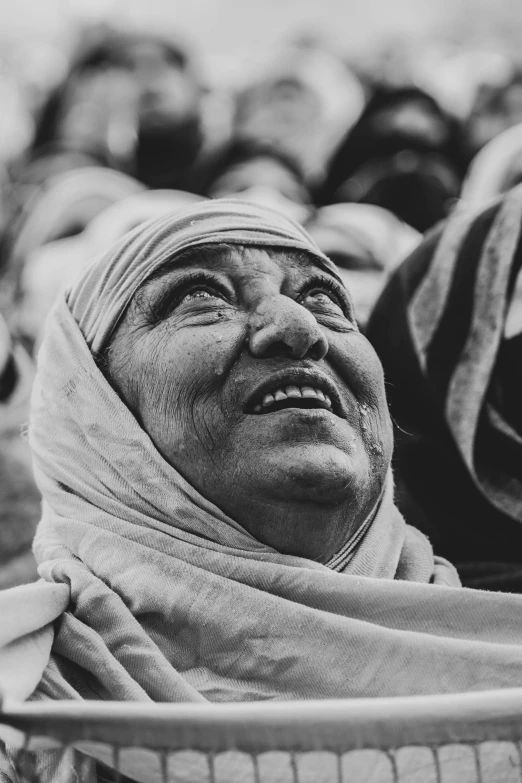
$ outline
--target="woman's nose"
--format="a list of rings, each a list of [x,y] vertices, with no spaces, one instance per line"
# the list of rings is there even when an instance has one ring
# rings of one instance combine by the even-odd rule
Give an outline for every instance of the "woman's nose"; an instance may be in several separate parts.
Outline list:
[[[259,303],[251,317],[249,342],[251,354],[260,358],[266,358],[279,355],[291,356],[297,359],[310,358],[314,360],[320,360],[327,354],[329,346],[327,339],[313,315],[304,307],[288,297],[280,294],[265,299]]]

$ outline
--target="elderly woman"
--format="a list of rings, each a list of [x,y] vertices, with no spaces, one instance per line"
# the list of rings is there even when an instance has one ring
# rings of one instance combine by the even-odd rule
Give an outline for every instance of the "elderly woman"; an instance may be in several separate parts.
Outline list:
[[[203,202],[137,228],[85,273],[51,313],[40,357],[29,428],[37,480],[45,501],[34,549],[45,584],[31,587],[41,608],[17,614],[22,645],[35,638],[39,646],[17,687],[17,698],[187,702],[398,695],[476,690],[514,685],[522,680],[522,603],[518,597],[461,590],[454,567],[434,555],[428,539],[405,523],[394,504],[391,472],[392,432],[379,359],[357,326],[350,297],[332,265],[300,227],[268,209],[230,200]],[[42,624],[58,616],[50,655],[52,632]]]

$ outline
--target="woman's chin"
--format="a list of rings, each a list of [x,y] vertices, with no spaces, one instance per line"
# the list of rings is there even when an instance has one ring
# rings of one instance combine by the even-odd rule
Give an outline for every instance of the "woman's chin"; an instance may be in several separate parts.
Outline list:
[[[356,492],[361,493],[372,481],[372,473],[367,454],[357,449],[347,453],[336,446],[322,443],[300,444],[291,445],[285,444],[284,448],[275,449],[270,456],[265,452],[257,468],[257,475],[262,480],[266,477],[267,486],[277,475],[278,479],[272,490],[274,494],[289,501],[305,501],[334,507],[347,502]]]

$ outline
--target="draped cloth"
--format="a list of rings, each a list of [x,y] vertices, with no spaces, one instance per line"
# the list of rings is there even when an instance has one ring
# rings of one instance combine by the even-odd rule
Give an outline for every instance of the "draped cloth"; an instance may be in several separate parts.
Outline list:
[[[520,186],[480,211],[463,206],[441,227],[429,236],[398,270],[383,293],[369,322],[368,335],[382,361],[389,387],[392,415],[404,432],[399,437],[396,468],[400,482],[407,486],[406,502],[442,554],[463,564],[463,572],[469,572],[469,582],[510,590],[522,591],[522,559],[519,554],[522,543],[522,431],[520,414],[522,350],[520,335],[522,307],[519,278],[521,266],[522,190]]]
[[[391,474],[386,482],[378,506],[356,540],[348,542],[330,566],[279,553],[260,543],[199,493],[163,460],[144,431],[102,375],[92,355],[103,349],[138,286],[160,265],[185,248],[209,242],[304,249],[326,268],[331,266],[301,228],[268,209],[232,201],[205,202],[137,228],[90,268],[67,296],[61,298],[48,321],[33,395],[30,434],[36,478],[43,496],[43,515],[34,544],[40,574],[46,581],[70,586],[70,604],[56,623],[51,657],[33,698],[100,699],[143,701],[227,701],[327,697],[385,696],[462,691],[511,686],[522,681],[522,603],[518,597],[460,589],[451,565],[435,557],[427,538],[406,524],[394,505]]]

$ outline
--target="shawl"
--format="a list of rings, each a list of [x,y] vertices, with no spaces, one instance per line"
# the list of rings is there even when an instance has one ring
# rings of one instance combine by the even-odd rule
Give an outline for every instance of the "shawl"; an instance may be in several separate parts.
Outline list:
[[[460,589],[451,565],[436,558],[426,537],[406,524],[394,504],[391,478],[385,484],[382,497],[370,519],[329,565],[281,554],[260,543],[191,486],[160,457],[150,439],[101,374],[93,357],[103,349],[138,286],[162,263],[185,248],[211,242],[304,249],[323,267],[331,266],[301,227],[265,208],[230,200],[206,201],[139,227],[88,269],[67,296],[60,299],[50,317],[38,361],[29,432],[36,478],[43,497],[43,514],[33,547],[44,581],[69,586],[70,602],[56,623],[52,654],[33,698],[100,699],[167,702],[223,701],[401,695],[463,691],[512,686],[522,681],[522,605],[518,597]]]
[[[405,485],[404,512],[429,534],[441,554],[468,565],[485,586],[521,590],[522,561],[516,554],[522,544],[522,435],[513,418],[517,405],[507,403],[520,387],[520,342],[509,322],[516,309],[510,309],[518,295],[515,286],[522,259],[520,236],[522,213],[522,187],[518,187],[479,213],[464,207],[457,209],[447,223],[430,234],[397,271],[379,300],[369,324],[368,334],[384,365],[392,414],[402,431],[398,438],[396,471],[399,483]],[[510,367],[506,361],[506,350],[510,356]],[[507,569],[518,574],[501,574]]]

